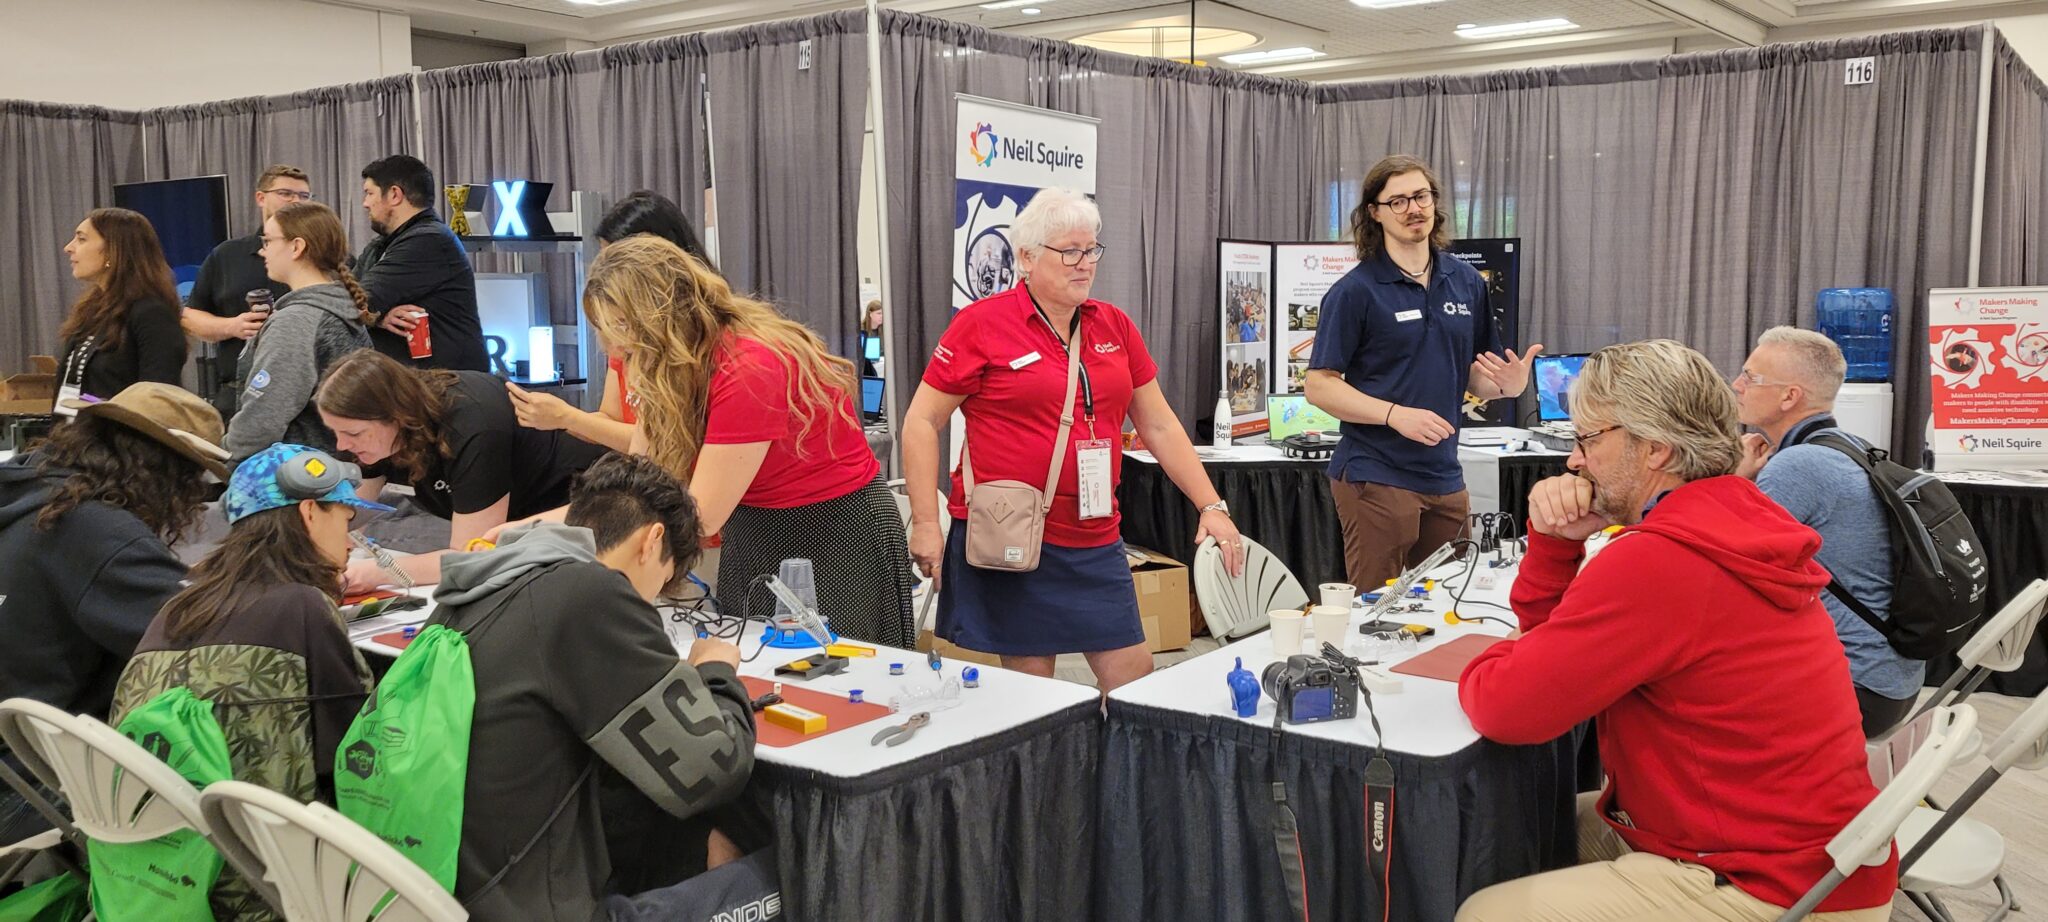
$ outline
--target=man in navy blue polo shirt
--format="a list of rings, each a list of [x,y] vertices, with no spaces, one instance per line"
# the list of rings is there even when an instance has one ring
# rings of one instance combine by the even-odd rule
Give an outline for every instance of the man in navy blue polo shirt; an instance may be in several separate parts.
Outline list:
[[[1439,207],[1440,183],[1425,163],[1399,154],[1382,160],[1369,171],[1350,224],[1361,261],[1325,295],[1306,382],[1307,401],[1341,420],[1341,438],[1328,472],[1343,531],[1348,581],[1363,589],[1379,586],[1462,532],[1469,505],[1457,454],[1455,422],[1466,390],[1484,400],[1518,396],[1528,385],[1531,360],[1542,351],[1540,343],[1520,357],[1510,348],[1505,360],[1495,354],[1497,333],[1486,306],[1484,282],[1475,269],[1442,251],[1451,242],[1449,209]]]

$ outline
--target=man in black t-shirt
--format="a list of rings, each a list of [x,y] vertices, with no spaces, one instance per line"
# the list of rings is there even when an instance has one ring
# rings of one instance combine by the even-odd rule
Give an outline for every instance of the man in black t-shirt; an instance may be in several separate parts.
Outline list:
[[[269,278],[261,254],[261,224],[286,205],[313,198],[307,174],[296,166],[280,164],[269,166],[257,181],[254,197],[261,214],[257,232],[222,242],[203,260],[180,320],[186,333],[208,343],[218,343],[210,371],[202,369],[201,390],[227,420],[234,416],[239,389],[236,377],[238,358],[246,341],[254,338],[268,314],[247,310],[247,295],[253,290],[268,289],[274,302],[290,290],[290,286]]]

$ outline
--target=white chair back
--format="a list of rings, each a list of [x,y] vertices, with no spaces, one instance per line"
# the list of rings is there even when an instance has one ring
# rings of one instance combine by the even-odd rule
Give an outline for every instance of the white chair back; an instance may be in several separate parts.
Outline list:
[[[303,804],[287,796],[244,782],[224,781],[209,785],[199,799],[221,853],[249,880],[261,882],[257,888],[289,922],[461,922],[469,917],[463,906],[420,867],[356,823],[323,804]]]
[[[1977,713],[1967,705],[1937,707],[1929,712],[1929,727],[1922,745],[1892,776],[1890,782],[1826,847],[1838,874],[1849,875],[1859,866],[1877,866],[1888,860],[1899,827],[1954,762],[1962,756],[1964,745],[1977,726]]]
[[[1981,667],[1992,671],[2009,673],[2019,668],[2023,661],[2030,641],[2048,609],[2048,580],[2037,579],[2023,589],[2006,605],[1989,619],[1959,650],[1960,671]]]
[[[1993,770],[2003,773],[2015,767],[2026,770],[2038,771],[2048,766],[2048,691],[2043,691],[2013,722],[2001,736],[1994,740],[1989,749],[1989,759]]]
[[[206,834],[208,829],[199,810],[197,790],[168,765],[108,725],[90,717],[67,714],[53,706],[21,697],[0,702],[0,736],[35,775],[65,796],[76,828],[95,841],[117,844],[144,842],[187,828]]]
[[[1896,774],[1905,766],[1934,731],[1936,712],[1932,709],[1921,711],[1881,737],[1871,741],[1866,745],[1872,782],[1881,790],[1889,786]]]
[[[1268,627],[1268,613],[1273,610],[1301,608],[1310,599],[1300,582],[1276,556],[1252,539],[1243,537],[1246,558],[1242,576],[1232,579],[1224,566],[1223,552],[1213,539],[1205,539],[1196,552],[1193,573],[1197,598],[1210,633],[1220,641],[1235,640]]]

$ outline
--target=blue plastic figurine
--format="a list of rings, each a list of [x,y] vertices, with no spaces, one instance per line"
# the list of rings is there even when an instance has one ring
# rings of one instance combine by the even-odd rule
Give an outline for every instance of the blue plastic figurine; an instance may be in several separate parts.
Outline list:
[[[1236,667],[1225,677],[1231,691],[1233,706],[1238,717],[1247,718],[1255,715],[1258,708],[1261,692],[1260,684],[1256,677],[1242,666],[1242,657],[1236,658]]]

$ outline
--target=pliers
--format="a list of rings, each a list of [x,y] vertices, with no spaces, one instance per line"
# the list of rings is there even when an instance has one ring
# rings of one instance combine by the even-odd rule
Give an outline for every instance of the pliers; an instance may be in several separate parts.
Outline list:
[[[880,745],[897,746],[907,741],[921,728],[929,724],[931,720],[929,712],[919,712],[902,724],[885,728],[873,738],[870,745]]]

